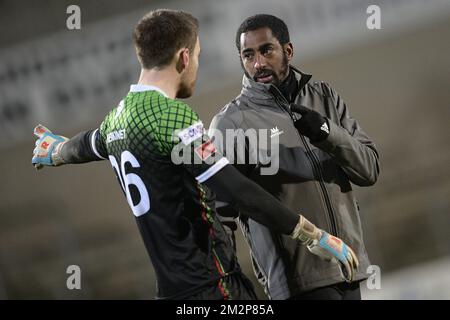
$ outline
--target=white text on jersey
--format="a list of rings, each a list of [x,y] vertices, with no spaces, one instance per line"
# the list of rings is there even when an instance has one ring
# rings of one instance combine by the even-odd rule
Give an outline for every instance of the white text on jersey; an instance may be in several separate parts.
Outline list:
[[[108,134],[107,133],[107,138],[106,143],[110,143],[117,140],[122,140],[126,138],[126,131],[125,129],[121,129],[121,130],[114,131]]]

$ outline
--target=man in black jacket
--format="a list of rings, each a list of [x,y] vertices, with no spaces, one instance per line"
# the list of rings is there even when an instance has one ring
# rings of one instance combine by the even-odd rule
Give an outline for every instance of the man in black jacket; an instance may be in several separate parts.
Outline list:
[[[290,65],[294,51],[286,24],[278,18],[270,15],[258,15],[247,18],[241,25],[236,33],[236,43],[244,73],[242,90],[239,96],[229,103],[213,119],[209,134],[227,140],[227,131],[235,132],[234,141],[225,141],[221,145],[223,154],[232,161],[240,171],[263,187],[294,212],[304,212],[307,218],[321,228],[345,241],[354,249],[360,262],[360,268],[353,283],[342,282],[339,268],[323,262],[286,236],[271,230],[249,218],[248,213],[235,211],[232,204],[222,203],[219,212],[224,216],[237,217],[249,245],[256,275],[271,299],[360,299],[359,282],[366,278],[366,270],[370,263],[364,245],[358,206],[353,194],[351,183],[360,186],[370,186],[376,182],[379,172],[378,154],[374,144],[350,115],[347,106],[336,92],[326,82],[310,82],[311,76],[303,73]],[[250,140],[245,134],[249,130],[270,130],[272,138],[279,138],[278,152],[263,152],[258,141],[259,154],[252,151],[254,146],[248,145]],[[270,160],[278,166],[277,174],[263,174],[267,159],[261,159],[261,154],[270,154]],[[244,161],[236,155],[240,146],[236,141],[246,141],[245,149],[247,153]],[[225,224],[232,225],[233,220],[224,217]]]

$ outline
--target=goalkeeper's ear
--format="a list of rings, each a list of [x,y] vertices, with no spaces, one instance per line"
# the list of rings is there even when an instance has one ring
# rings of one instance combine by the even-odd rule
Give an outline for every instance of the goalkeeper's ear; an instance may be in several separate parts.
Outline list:
[[[190,62],[190,50],[187,48],[183,48],[179,50],[176,56],[177,61],[176,62],[176,68],[177,70],[180,74],[187,69]]]

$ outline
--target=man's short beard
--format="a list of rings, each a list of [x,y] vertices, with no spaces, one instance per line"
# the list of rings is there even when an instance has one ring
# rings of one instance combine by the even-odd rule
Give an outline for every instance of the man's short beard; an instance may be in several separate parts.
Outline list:
[[[192,90],[186,86],[180,86],[180,87],[176,95],[176,98],[179,99],[184,99],[188,98],[192,96]]]
[[[192,96],[193,92],[194,85],[189,85],[189,84],[182,81],[176,94],[176,98],[180,99],[184,99],[188,98]]]
[[[288,57],[286,53],[284,53],[283,58],[282,69],[280,75],[281,75],[281,79],[276,79],[280,82],[274,85],[278,86],[281,85],[281,84],[287,77],[289,73],[289,62]]]
[[[288,57],[286,53],[284,53],[283,56],[282,68],[280,73],[281,79],[273,72],[272,74],[273,78],[272,84],[278,87],[279,87],[284,80],[285,80],[289,73],[289,62]],[[250,76],[248,72],[246,71],[242,61],[242,59],[240,59],[241,66],[244,71],[244,73],[249,79],[253,79],[254,81],[254,78]]]

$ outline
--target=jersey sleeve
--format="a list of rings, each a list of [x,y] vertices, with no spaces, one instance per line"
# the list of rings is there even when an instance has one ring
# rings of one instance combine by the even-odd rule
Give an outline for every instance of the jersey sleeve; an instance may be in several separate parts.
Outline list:
[[[187,104],[179,102],[164,111],[159,121],[157,129],[157,138],[160,143],[161,150],[165,155],[170,156],[172,162],[177,165],[183,165],[196,179],[199,183],[203,183],[229,163],[227,159],[221,154],[214,144],[212,139],[208,136],[202,122],[196,113]]]
[[[92,150],[99,159],[107,159],[108,157],[108,153],[106,147],[106,130],[108,122],[109,116],[110,115],[108,115],[101,124],[99,128],[95,129],[91,134],[90,141],[90,143]]]

